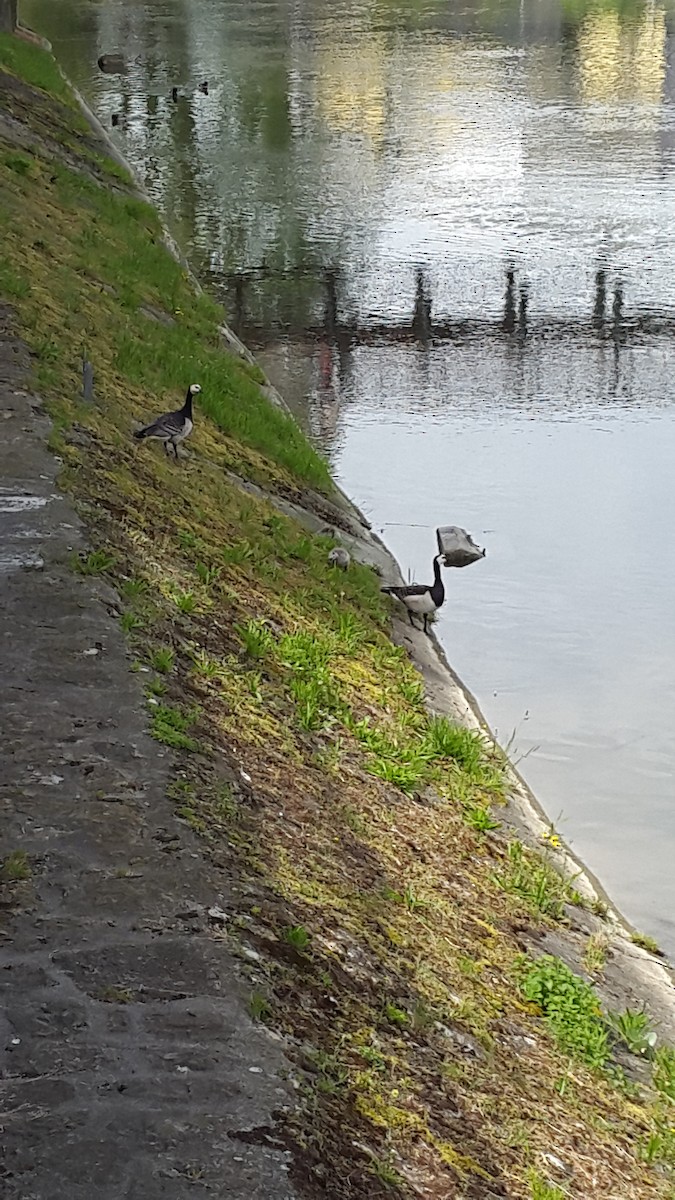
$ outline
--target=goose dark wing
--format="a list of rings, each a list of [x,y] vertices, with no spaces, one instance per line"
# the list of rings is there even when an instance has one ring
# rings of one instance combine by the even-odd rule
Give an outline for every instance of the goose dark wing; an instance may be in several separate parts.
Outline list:
[[[401,600],[407,597],[420,596],[430,591],[429,586],[416,584],[402,586],[393,586],[380,588],[382,592],[395,596]]]
[[[185,425],[185,414],[180,410],[165,414],[158,418],[144,430],[146,436],[165,436],[169,437],[182,431]]]

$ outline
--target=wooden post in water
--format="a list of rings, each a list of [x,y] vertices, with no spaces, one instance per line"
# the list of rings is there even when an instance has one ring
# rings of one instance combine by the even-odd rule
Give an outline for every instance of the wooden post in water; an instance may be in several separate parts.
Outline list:
[[[425,345],[429,342],[431,334],[431,297],[423,268],[418,267],[416,273],[416,291],[413,322],[413,332],[419,341]]]
[[[601,268],[596,271],[596,280],[595,278],[596,291],[593,318],[596,327],[601,328],[604,323],[606,306],[606,271]]]
[[[616,345],[618,345],[621,339],[621,332],[623,309],[623,285],[621,280],[618,280],[615,286],[612,315],[613,317],[613,337]]]
[[[92,364],[85,358],[83,358],[83,397],[85,402],[93,402],[94,398],[94,372]]]
[[[520,289],[518,313],[518,331],[521,338],[524,339],[527,333],[527,319],[528,289],[527,284],[523,284]]]
[[[325,273],[326,299],[324,314],[324,326],[327,337],[331,340],[335,338],[337,330],[338,316],[337,277],[337,271],[333,268],[328,268]]]
[[[506,271],[506,276],[507,284],[504,302],[504,306],[503,329],[508,333],[512,333],[515,329],[516,321],[515,293],[515,274],[512,267],[508,267]]]
[[[13,33],[17,27],[18,21],[18,16],[17,12],[18,0],[0,0],[0,32],[5,33]]]

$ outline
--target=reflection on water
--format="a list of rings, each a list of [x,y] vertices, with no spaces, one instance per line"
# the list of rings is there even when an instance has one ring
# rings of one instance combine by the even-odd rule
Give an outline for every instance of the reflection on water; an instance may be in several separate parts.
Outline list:
[[[636,100],[657,104],[661,100],[666,68],[665,50],[667,34],[665,12],[661,9],[647,6],[640,20],[630,23],[622,22],[618,12],[608,9],[588,13],[580,28],[578,39],[579,66],[581,82],[581,94],[584,101]]]
[[[525,773],[552,815],[631,916],[675,952],[672,875],[675,690],[672,680],[675,551],[670,531],[675,415],[671,402],[675,321],[675,85],[671,2],[565,0],[303,0],[24,0],[23,16],[51,37],[66,67],[108,125],[114,112],[124,119],[114,133],[198,271],[222,296],[236,325],[261,348],[267,366],[312,434],[324,445],[348,491],[361,502],[408,568],[426,571],[436,523],[464,523],[489,547],[486,562],[451,576],[439,630],[452,658],[506,741],[514,730]],[[97,55],[115,49],[129,60],[125,76],[101,75]]]

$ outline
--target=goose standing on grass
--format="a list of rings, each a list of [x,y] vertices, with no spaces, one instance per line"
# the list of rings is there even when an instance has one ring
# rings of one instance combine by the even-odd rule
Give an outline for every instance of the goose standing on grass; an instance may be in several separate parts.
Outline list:
[[[150,424],[134,433],[134,438],[138,440],[149,439],[161,440],[164,445],[165,452],[169,454],[169,446],[173,447],[175,458],[178,459],[178,443],[186,439],[193,430],[193,419],[192,408],[193,398],[201,392],[201,386],[195,383],[190,385],[187,391],[183,407],[176,411],[164,414]]]
[[[428,618],[442,606],[445,598],[445,591],[441,576],[441,566],[444,561],[444,555],[440,554],[433,559],[434,582],[430,585],[413,584],[401,586],[388,586],[381,588],[381,591],[390,595],[404,604],[408,612],[410,623],[414,628],[413,615],[422,616],[424,633],[428,634]]]
[[[328,555],[328,562],[331,567],[339,568],[344,571],[348,570],[351,562],[351,557],[348,551],[342,547],[336,547],[331,549]]]

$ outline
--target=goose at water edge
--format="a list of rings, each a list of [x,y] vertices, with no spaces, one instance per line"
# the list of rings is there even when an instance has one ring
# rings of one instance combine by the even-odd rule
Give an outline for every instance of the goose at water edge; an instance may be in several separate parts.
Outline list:
[[[193,417],[192,408],[193,398],[201,392],[201,386],[195,383],[190,385],[187,391],[183,407],[179,410],[163,414],[150,424],[132,434],[136,440],[153,439],[163,441],[165,452],[169,454],[169,446],[172,446],[176,460],[178,459],[178,443],[186,439],[193,430]]]
[[[413,584],[401,586],[392,586],[382,587],[381,591],[390,595],[404,604],[408,612],[410,623],[414,628],[413,615],[422,616],[424,633],[428,634],[428,618],[442,606],[445,598],[445,591],[441,576],[441,566],[444,561],[444,555],[440,554],[433,558],[434,583],[430,585]]]

